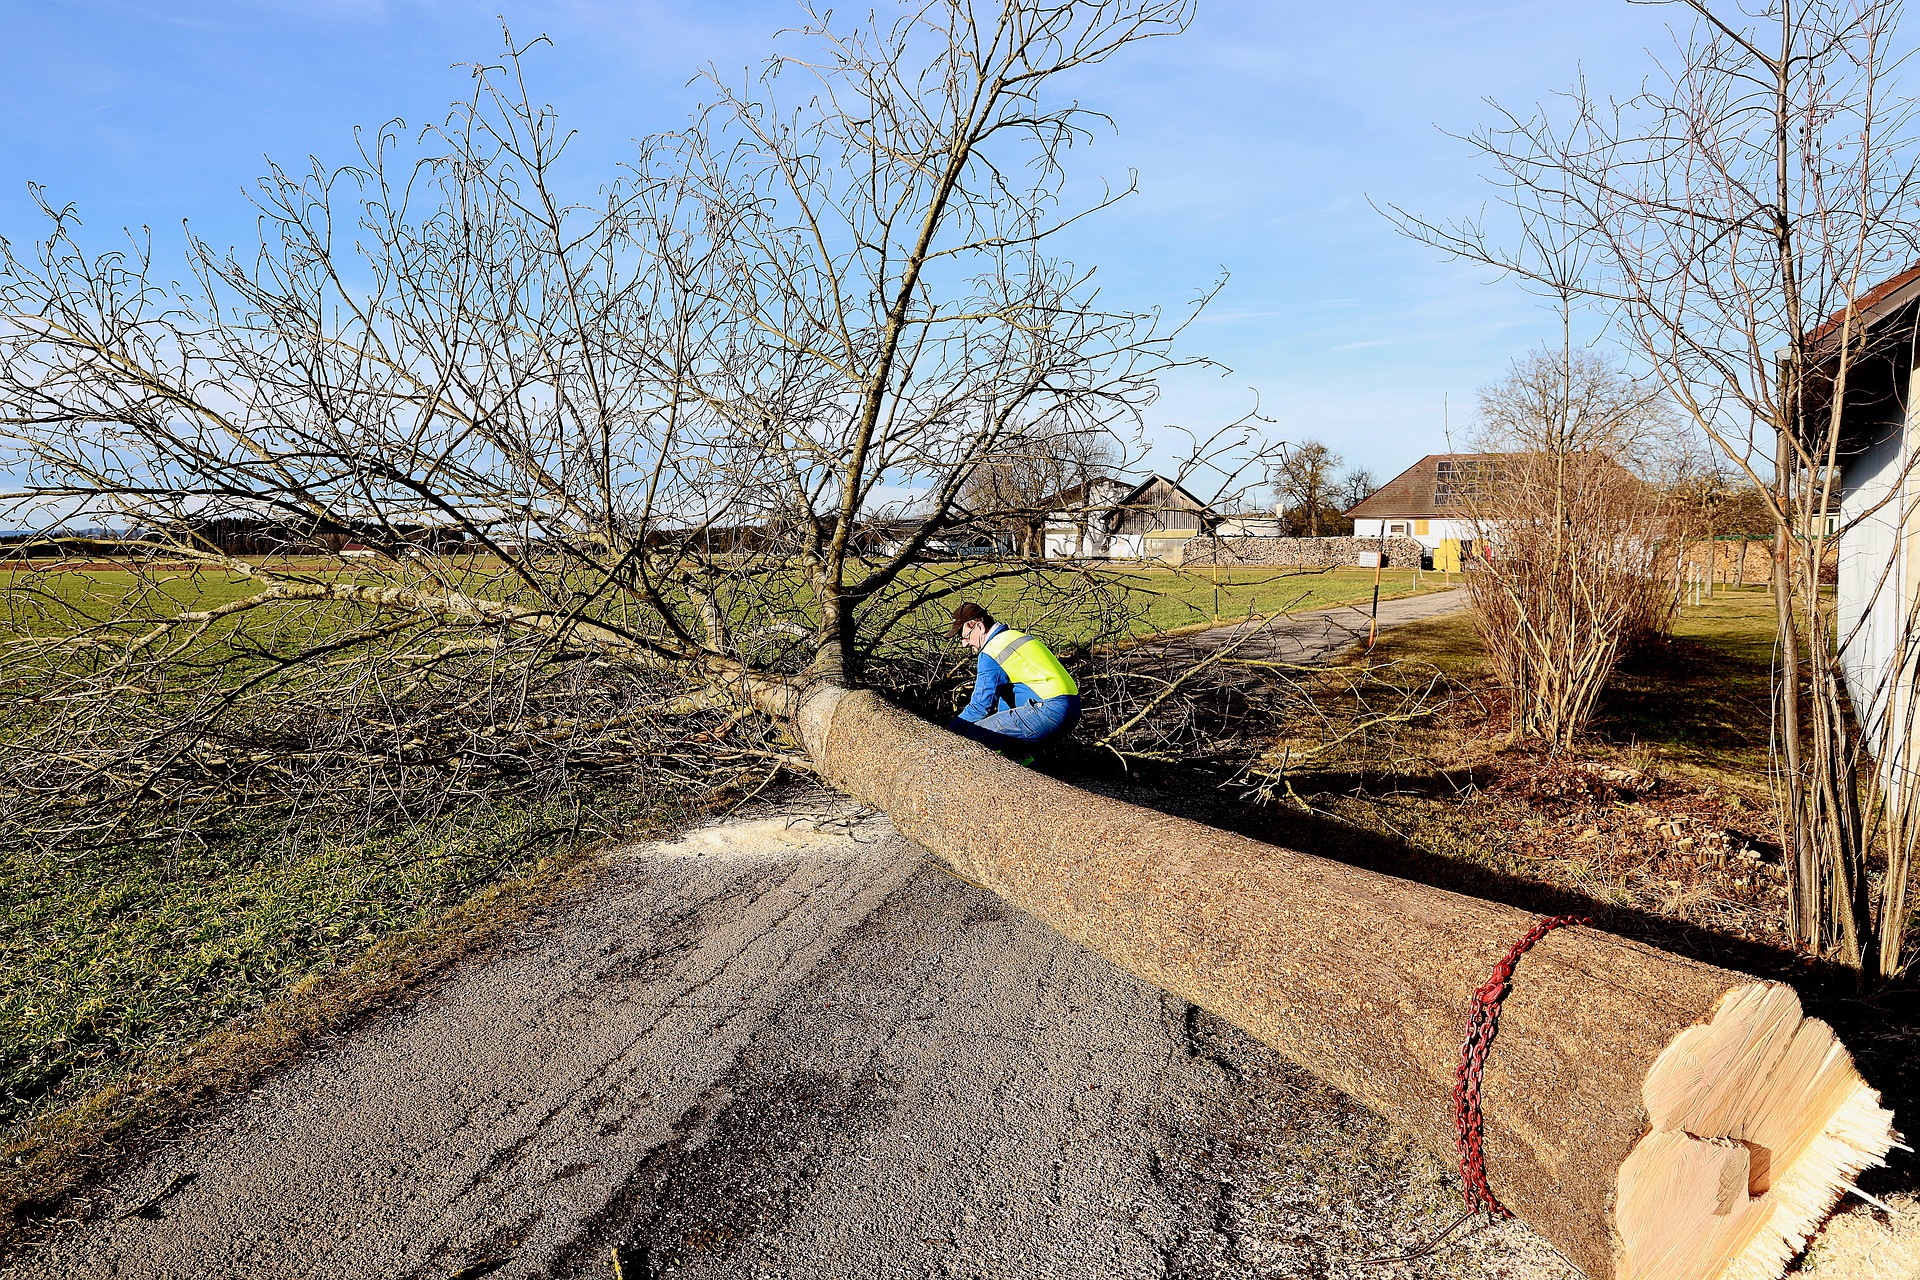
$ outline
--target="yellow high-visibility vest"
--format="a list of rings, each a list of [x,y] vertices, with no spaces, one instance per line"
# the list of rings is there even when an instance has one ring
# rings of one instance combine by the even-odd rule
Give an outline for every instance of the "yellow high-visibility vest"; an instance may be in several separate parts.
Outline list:
[[[1001,666],[1011,683],[1025,685],[1041,700],[1079,693],[1077,683],[1053,653],[1034,636],[1008,628],[998,632],[985,643],[983,650]]]

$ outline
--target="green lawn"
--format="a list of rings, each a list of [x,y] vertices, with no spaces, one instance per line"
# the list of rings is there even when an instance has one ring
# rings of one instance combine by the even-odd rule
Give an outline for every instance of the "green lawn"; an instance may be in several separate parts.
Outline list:
[[[926,605],[915,618],[916,626],[938,632],[951,608],[965,598],[973,600],[1010,625],[1042,635],[1059,649],[1137,639],[1168,631],[1237,620],[1250,614],[1288,613],[1369,602],[1374,588],[1373,571],[1357,569],[1310,571],[1234,568],[1213,572],[1205,568],[1042,568],[1021,577],[994,580]],[[1378,585],[1383,600],[1441,588],[1441,578],[1428,572],[1417,582],[1411,570],[1388,570]]]
[[[917,565],[867,608],[862,627],[891,626],[877,662],[905,661],[910,668],[945,649],[949,611],[964,599],[977,600],[1004,621],[1045,637],[1065,654],[1096,644],[1112,644],[1259,615],[1365,605],[1377,590],[1383,600],[1440,588],[1438,576],[1391,569],[1376,579],[1372,570],[1179,569],[1141,566],[1005,566],[982,562]],[[54,570],[0,572],[0,639],[80,631],[108,641],[132,639],[156,619],[220,606],[262,591],[262,583],[217,572],[149,571]],[[327,638],[338,628],[367,622],[361,607],[329,602],[302,602],[240,613],[211,624],[185,658],[201,673],[185,677],[236,682],[265,666],[264,653]],[[738,637],[769,630],[769,621],[811,628],[818,612],[805,606],[802,583],[781,572],[734,585],[724,600]],[[102,650],[80,647],[48,654],[25,651],[0,684],[4,690],[23,694],[69,663],[88,671]],[[497,582],[497,565],[460,565],[458,588],[480,595]],[[10,723],[20,732],[51,711],[29,699],[10,708]],[[393,566],[376,580],[405,582],[419,573],[413,566]],[[320,576],[343,571],[317,563],[303,568]]]
[[[211,608],[256,593],[261,585],[221,573],[98,571],[48,569],[11,569],[0,573],[0,634],[18,635],[50,633],[83,627],[128,613],[141,618],[155,618],[186,610]]]
[[[1113,570],[1115,577],[1133,584],[1137,591],[1150,595],[1151,603],[1141,617],[1140,634],[1149,634],[1208,622],[1216,618],[1233,619],[1252,614],[1288,613],[1369,602],[1374,588],[1374,572],[1370,569],[1341,569],[1306,572],[1240,568],[1219,570],[1217,598],[1212,571],[1200,565],[1179,570]],[[1383,570],[1378,589],[1383,600],[1442,588],[1441,577],[1432,573],[1417,575],[1411,570]]]
[[[1595,737],[1619,747],[1639,743],[1657,752],[1665,764],[1751,786],[1763,786],[1769,761],[1772,668],[1777,631],[1774,599],[1763,587],[1721,588],[1704,604],[1682,609],[1672,633],[1624,659],[1602,701],[1592,728]]]
[[[1255,614],[1285,613],[1368,602],[1376,585],[1372,569],[1290,570],[1246,568],[1081,566],[1042,565],[1016,574],[991,578],[928,607],[923,626],[964,598],[975,600],[1013,624],[1041,630],[1064,647],[1095,641],[1099,622],[1125,615],[1124,634],[1136,637]],[[222,573],[163,570],[146,574],[106,570],[46,570],[0,572],[0,634],[45,633],[107,619],[132,596],[139,600],[132,616],[150,619],[183,610],[212,608],[258,592],[262,584]],[[991,565],[962,563],[918,567],[902,577],[899,592],[911,592],[991,572]],[[1441,588],[1439,575],[1399,569],[1381,573],[1378,592],[1383,600]],[[460,588],[483,596],[497,577],[497,565],[478,561],[460,568]],[[1103,612],[1084,607],[1090,593],[1113,598],[1116,606]],[[319,576],[356,572],[316,564],[309,570]],[[740,624],[753,621],[743,605],[736,604]],[[781,591],[800,594],[798,578]]]

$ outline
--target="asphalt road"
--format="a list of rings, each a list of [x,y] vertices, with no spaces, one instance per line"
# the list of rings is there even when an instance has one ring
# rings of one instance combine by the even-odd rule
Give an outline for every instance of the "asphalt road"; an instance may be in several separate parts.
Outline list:
[[[1440,1163],[1409,1149],[1374,1117],[1220,1021],[1134,978],[941,869],[879,817],[822,792],[770,811],[615,855],[604,877],[401,1005],[392,1007],[160,1147],[96,1196],[86,1220],[16,1255],[0,1273],[21,1277],[606,1277],[716,1277],[1010,1277],[1501,1276],[1527,1280],[1572,1274],[1519,1223],[1479,1229],[1422,1262],[1368,1263],[1415,1247],[1455,1215],[1455,1184]]]

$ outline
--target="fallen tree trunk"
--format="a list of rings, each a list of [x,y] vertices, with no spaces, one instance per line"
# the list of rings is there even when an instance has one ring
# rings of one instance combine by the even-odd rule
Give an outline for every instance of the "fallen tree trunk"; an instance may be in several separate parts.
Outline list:
[[[1536,919],[1526,912],[1301,854],[1109,799],[1036,774],[895,708],[873,693],[818,686],[786,703],[807,750],[828,782],[876,808],[956,871],[1135,974],[1229,1020],[1389,1118],[1451,1164],[1456,1150],[1451,1097],[1468,998]],[[1515,979],[1482,1081],[1487,1178],[1495,1194],[1595,1280],[1775,1280],[1861,1169],[1881,1163],[1892,1142],[1891,1117],[1825,1024],[1804,1018],[1792,990],[1582,927],[1551,933],[1529,953]]]

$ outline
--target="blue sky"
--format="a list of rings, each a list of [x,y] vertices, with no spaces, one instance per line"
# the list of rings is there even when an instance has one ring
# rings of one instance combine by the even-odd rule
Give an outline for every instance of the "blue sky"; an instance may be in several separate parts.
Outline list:
[[[1457,428],[1476,390],[1555,328],[1554,316],[1516,287],[1403,240],[1367,205],[1368,196],[1440,217],[1475,211],[1489,195],[1466,148],[1438,130],[1466,131],[1489,118],[1488,97],[1520,107],[1554,93],[1583,69],[1597,87],[1631,93],[1678,12],[1605,0],[1487,3],[1366,1],[1344,5],[1203,1],[1189,33],[1138,47],[1078,85],[1080,100],[1114,117],[1115,131],[1074,154],[1078,180],[1139,174],[1139,194],[1078,234],[1071,248],[1127,304],[1178,307],[1224,269],[1232,278],[1187,347],[1231,365],[1231,375],[1171,379],[1152,419],[1204,429],[1260,405],[1280,439],[1318,438],[1382,479],[1443,444],[1443,402]],[[215,243],[247,243],[253,231],[244,193],[269,157],[297,167],[310,154],[338,163],[350,158],[354,126],[436,120],[469,83],[455,64],[498,55],[500,14],[522,40],[544,33],[555,43],[532,61],[536,89],[579,134],[573,160],[585,186],[625,157],[633,137],[682,125],[699,94],[688,78],[705,62],[738,71],[766,56],[802,13],[792,2],[545,0],[0,0],[0,234],[19,241],[36,233],[26,184],[44,183],[55,202],[74,202],[101,243],[124,225],[176,229],[183,219]]]

